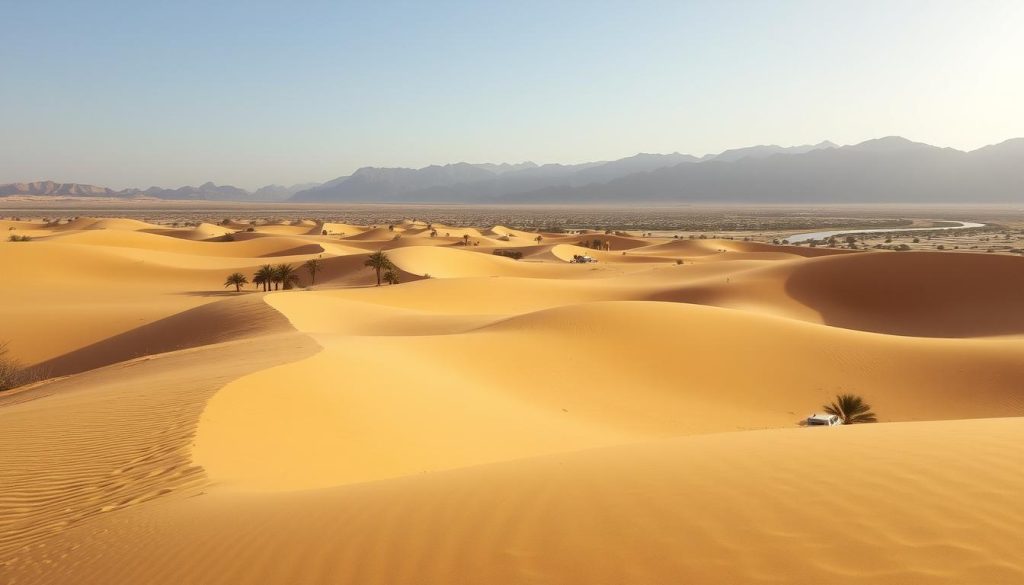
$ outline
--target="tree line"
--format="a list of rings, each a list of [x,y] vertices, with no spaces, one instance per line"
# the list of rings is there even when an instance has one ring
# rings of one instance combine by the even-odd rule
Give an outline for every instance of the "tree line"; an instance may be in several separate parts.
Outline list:
[[[273,290],[291,290],[300,284],[299,269],[290,264],[283,263],[276,265],[264,265],[258,268],[251,279],[241,272],[235,272],[227,276],[223,287],[235,286],[236,292],[240,292],[242,287],[250,283],[266,292]],[[363,265],[375,271],[376,279],[376,286],[380,286],[383,281],[389,284],[400,284],[399,271],[384,251],[378,250],[367,257]],[[316,275],[322,271],[323,262],[319,257],[305,261],[302,266],[308,273],[310,277],[310,286],[315,285]]]

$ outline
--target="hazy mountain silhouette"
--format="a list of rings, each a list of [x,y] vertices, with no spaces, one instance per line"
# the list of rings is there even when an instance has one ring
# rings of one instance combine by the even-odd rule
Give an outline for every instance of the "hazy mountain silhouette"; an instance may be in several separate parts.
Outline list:
[[[147,195],[163,199],[182,200],[209,200],[232,201],[244,201],[249,199],[250,193],[243,189],[232,186],[218,186],[211,182],[207,182],[197,187],[185,186],[175,189],[166,189],[158,187],[151,187],[141,192]]]
[[[840,147],[830,142],[792,147],[765,145],[735,149],[699,158],[684,154],[641,154],[617,160],[572,164],[499,163],[433,165],[419,169],[367,167],[319,185],[267,186],[251,193],[240,188],[208,182],[197,187],[130,189],[119,191],[91,185],[45,181],[0,185],[0,195],[151,197],[182,200],[334,202],[485,203],[657,203],[694,202],[807,203],[1020,202],[1024,193],[1024,137],[968,152],[937,147],[893,136]]]
[[[685,161],[697,161],[696,157],[675,153],[666,155],[654,154],[641,154],[610,162],[595,162],[572,165],[548,164],[539,166],[531,162],[508,165],[458,163],[441,167],[436,165],[419,169],[387,169],[368,167],[362,168],[349,177],[342,177],[315,188],[297,193],[293,201],[343,202],[478,202],[496,199],[509,194],[524,193],[556,186],[580,186],[605,182],[634,173],[668,166]]]
[[[433,165],[419,169],[363,167],[347,177],[341,177],[314,188],[298,192],[291,200],[302,202],[329,202],[390,201],[401,200],[402,196],[408,193],[433,187],[448,186],[485,180],[505,173],[498,174],[482,165],[474,165],[466,163],[441,165]]]
[[[319,183],[304,183],[299,185],[285,186],[273,184],[262,187],[251,193],[247,200],[261,202],[286,201],[299,192],[319,186]]]
[[[872,203],[877,202],[1019,202],[1024,194],[1024,139],[1016,139],[969,152],[917,143],[898,137],[888,137],[839,148],[823,148],[795,154],[776,154],[765,157],[746,157],[730,162],[716,160],[678,165],[582,188],[552,188],[500,198],[507,203],[648,202]]]
[[[763,145],[727,150],[715,155],[710,154],[703,157],[699,160],[714,160],[724,162],[733,162],[745,158],[761,158],[777,154],[800,154],[816,150],[831,148],[836,148],[837,145],[829,141],[824,141],[814,145],[806,145],[790,147],[784,147],[776,145]]]
[[[90,197],[107,197],[118,196],[119,192],[108,188],[76,183],[59,183],[52,181],[38,181],[23,183],[13,183],[0,185],[0,196],[23,195],[77,196]]]

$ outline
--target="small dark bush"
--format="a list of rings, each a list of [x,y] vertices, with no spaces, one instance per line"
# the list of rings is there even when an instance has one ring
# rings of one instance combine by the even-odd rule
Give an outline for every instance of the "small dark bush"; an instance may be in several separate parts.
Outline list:
[[[506,249],[495,249],[492,254],[496,255],[511,258],[515,260],[522,259],[523,255],[520,251],[516,250]]]

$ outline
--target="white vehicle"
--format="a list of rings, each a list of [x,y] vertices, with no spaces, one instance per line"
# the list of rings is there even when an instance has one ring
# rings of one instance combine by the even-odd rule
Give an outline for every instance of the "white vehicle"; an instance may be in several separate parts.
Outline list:
[[[806,419],[806,424],[809,426],[837,426],[842,424],[842,421],[839,416],[832,414],[813,414]]]
[[[574,255],[574,256],[570,263],[595,263],[597,262],[593,257],[586,255]]]

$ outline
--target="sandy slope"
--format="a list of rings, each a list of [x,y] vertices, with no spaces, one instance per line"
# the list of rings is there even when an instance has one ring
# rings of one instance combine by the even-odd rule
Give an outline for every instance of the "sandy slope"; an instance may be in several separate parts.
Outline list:
[[[175,583],[508,583],[852,583],[1017,583],[1024,578],[1024,555],[1017,544],[1024,513],[1021,504],[1024,427],[1019,418],[897,424],[845,429],[786,430],[709,435],[579,452],[314,491],[249,495],[214,489],[190,499],[172,498],[71,529],[48,543],[54,564],[44,572],[51,579],[69,578],[81,583],[126,582]],[[16,576],[31,575],[31,566]]]
[[[0,242],[0,259],[19,276],[19,285],[0,288],[0,315],[14,355],[59,379],[0,395],[0,582],[7,583],[835,583],[1016,583],[1024,581],[1022,479],[1024,424],[1024,413],[1023,259],[946,253],[858,253],[719,240],[675,240],[618,236],[535,234],[502,227],[459,228],[408,221],[377,227],[305,222],[256,226],[226,242],[216,239],[249,226],[246,220],[179,230],[121,219],[80,218],[67,225],[8,222],[33,242]],[[283,262],[297,265],[314,256],[324,261],[314,290],[237,294],[222,287],[225,274]],[[832,429],[800,429],[796,422],[840,391],[865,395],[886,424]],[[364,261],[377,249],[388,250],[403,284],[378,288]],[[592,238],[610,241],[611,251],[584,250],[575,244]],[[492,255],[499,246],[522,250],[521,262]],[[598,264],[568,264],[573,253],[597,257]]]

